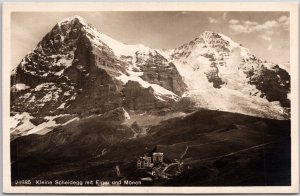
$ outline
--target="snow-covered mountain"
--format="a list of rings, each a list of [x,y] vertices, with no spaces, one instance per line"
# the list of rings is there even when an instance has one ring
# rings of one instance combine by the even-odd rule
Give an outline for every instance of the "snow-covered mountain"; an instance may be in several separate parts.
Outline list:
[[[43,134],[58,126],[64,125],[69,122],[92,115],[101,115],[121,107],[122,114],[130,118],[128,113],[150,112],[162,110],[175,110],[176,106],[180,105],[182,99],[190,99],[194,107],[235,112],[255,116],[280,119],[289,118],[289,106],[290,78],[289,73],[278,65],[270,63],[264,63],[258,59],[247,49],[224,35],[206,31],[194,40],[173,50],[156,50],[141,44],[135,45],[126,45],[102,33],[87,23],[80,16],[74,16],[61,21],[41,40],[35,49],[29,52],[12,72],[11,79],[11,114],[12,124],[11,132],[15,137],[33,133]]]
[[[290,103],[288,96],[290,89],[290,77],[288,72],[280,66],[276,64],[268,62],[263,62],[254,55],[246,48],[224,35],[217,33],[206,31],[194,40],[173,50],[161,51],[167,59],[175,64],[178,70],[188,87],[186,92],[183,96],[191,97],[196,102],[199,107],[205,107],[211,109],[217,109],[225,111],[232,111],[245,114],[273,118],[284,118],[288,116]]]

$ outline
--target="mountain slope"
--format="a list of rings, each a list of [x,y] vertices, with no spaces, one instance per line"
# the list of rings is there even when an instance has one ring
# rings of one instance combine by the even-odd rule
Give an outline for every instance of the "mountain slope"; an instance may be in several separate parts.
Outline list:
[[[155,148],[160,152],[164,152],[164,160],[181,159],[185,168],[182,174],[170,179],[162,179],[156,180],[153,176],[152,186],[228,186],[255,185],[259,186],[272,185],[290,186],[290,120],[283,121],[261,118],[232,113],[217,111],[202,110],[184,117],[170,119],[150,129],[148,134],[142,137],[127,139],[133,135],[129,128],[117,123],[109,123],[98,117],[87,118],[78,122],[72,122],[64,127],[58,128],[44,135],[30,135],[18,138],[11,142],[12,156],[12,182],[21,179],[30,179],[34,181],[38,179],[55,180],[60,179],[71,180],[96,180],[100,177],[104,180],[119,180],[115,169],[117,164],[123,176],[129,180],[139,180],[146,175],[136,169],[136,162],[137,158]]]
[[[156,50],[141,44],[135,45],[127,45],[117,41],[102,33],[87,23],[80,16],[74,16],[63,20],[56,24],[50,32],[45,35],[34,50],[29,52],[12,72],[11,79],[11,130],[12,138],[33,133],[44,134],[59,126],[63,126],[71,122],[90,115],[101,115],[118,108],[123,108],[137,114],[145,112],[156,113],[168,111],[203,108],[234,112],[255,116],[278,119],[289,119],[290,101],[287,97],[290,92],[290,77],[288,72],[275,64],[263,62],[250,53],[249,50],[224,35],[212,32],[205,32],[194,40],[173,50]]]

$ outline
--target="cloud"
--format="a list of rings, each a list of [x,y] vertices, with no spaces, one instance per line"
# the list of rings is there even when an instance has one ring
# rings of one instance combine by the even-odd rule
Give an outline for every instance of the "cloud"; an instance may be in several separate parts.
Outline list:
[[[288,23],[289,21],[289,17],[285,16],[281,16],[278,20],[279,22]]]
[[[230,24],[234,25],[239,23],[240,21],[235,19],[231,19],[229,22],[229,24]]]
[[[243,21],[237,22],[234,20],[235,23],[232,23],[232,19],[229,28],[237,33],[248,33],[264,31],[272,31],[274,27],[275,28],[281,26],[281,24],[274,20],[270,21],[266,21],[265,23],[260,24],[256,22],[252,21]]]
[[[289,17],[285,16],[281,16],[276,20],[269,20],[262,23],[260,23],[253,21],[240,21],[235,19],[231,19],[229,22],[229,27],[233,33],[238,34],[243,34],[258,33],[261,38],[267,41],[271,41],[273,33],[280,28],[287,30],[289,29]]]
[[[258,25],[258,23],[253,21],[244,21],[244,24],[251,26],[252,25]]]
[[[270,42],[271,40],[271,35],[263,34],[261,35],[259,35],[259,37],[265,40]]]
[[[217,22],[219,21],[214,18],[210,17],[208,19],[210,24],[211,23],[219,23]]]
[[[271,44],[270,44],[267,49],[270,50],[274,49],[273,48],[273,45]]]

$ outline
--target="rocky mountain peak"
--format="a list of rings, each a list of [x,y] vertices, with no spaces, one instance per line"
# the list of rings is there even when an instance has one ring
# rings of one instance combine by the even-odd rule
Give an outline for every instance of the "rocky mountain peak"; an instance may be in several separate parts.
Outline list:
[[[101,114],[119,107],[129,108],[135,110],[155,110],[158,108],[169,108],[174,102],[178,101],[180,95],[182,95],[186,87],[174,64],[169,61],[155,50],[142,44],[132,45],[127,45],[117,41],[102,33],[87,23],[80,16],[74,16],[65,19],[59,22],[44,36],[35,49],[28,53],[14,71],[11,77],[12,95],[12,112],[21,113],[27,112],[29,116],[41,116],[41,118],[58,114],[76,114],[84,116],[96,114]]]
[[[85,19],[80,16],[76,15],[69,17],[64,19],[59,22],[58,23],[59,26],[61,26],[61,24],[70,23],[75,23],[73,22],[77,21],[84,25],[88,25],[88,24],[85,20]]]
[[[272,116],[276,118],[279,116],[287,116],[289,112],[284,107],[289,107],[289,101],[287,95],[290,91],[289,82],[289,74],[274,63],[267,62],[263,62],[246,48],[240,44],[234,41],[229,37],[222,34],[210,31],[206,31],[193,40],[171,51],[166,52],[162,50],[162,53],[169,57],[173,61],[188,87],[187,96],[192,97],[200,107],[216,108],[227,111],[231,110],[248,113],[261,116]],[[238,105],[247,105],[247,107],[253,109],[242,109],[235,107]],[[269,83],[273,83],[274,88],[265,88]],[[264,107],[263,111],[258,111],[258,105]],[[248,103],[250,99],[254,102]],[[216,98],[212,100],[212,96]]]
[[[201,37],[201,38],[209,40],[214,39],[218,39],[222,38],[221,34],[211,31],[205,31],[201,34],[199,34],[201,35],[197,37]]]

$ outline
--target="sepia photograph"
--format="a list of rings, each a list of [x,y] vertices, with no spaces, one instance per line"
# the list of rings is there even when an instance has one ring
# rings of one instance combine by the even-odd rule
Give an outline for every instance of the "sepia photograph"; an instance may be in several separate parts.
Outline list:
[[[215,4],[185,3],[129,4],[81,3],[73,4],[63,3],[59,10],[54,9],[60,3],[40,4],[4,4],[3,51],[4,55],[3,70],[4,117],[3,122],[4,187],[7,192],[16,192],[73,193],[209,193],[255,193],[290,193],[298,191],[298,65],[297,4],[289,3],[259,3],[240,6],[223,3],[213,8]]]

